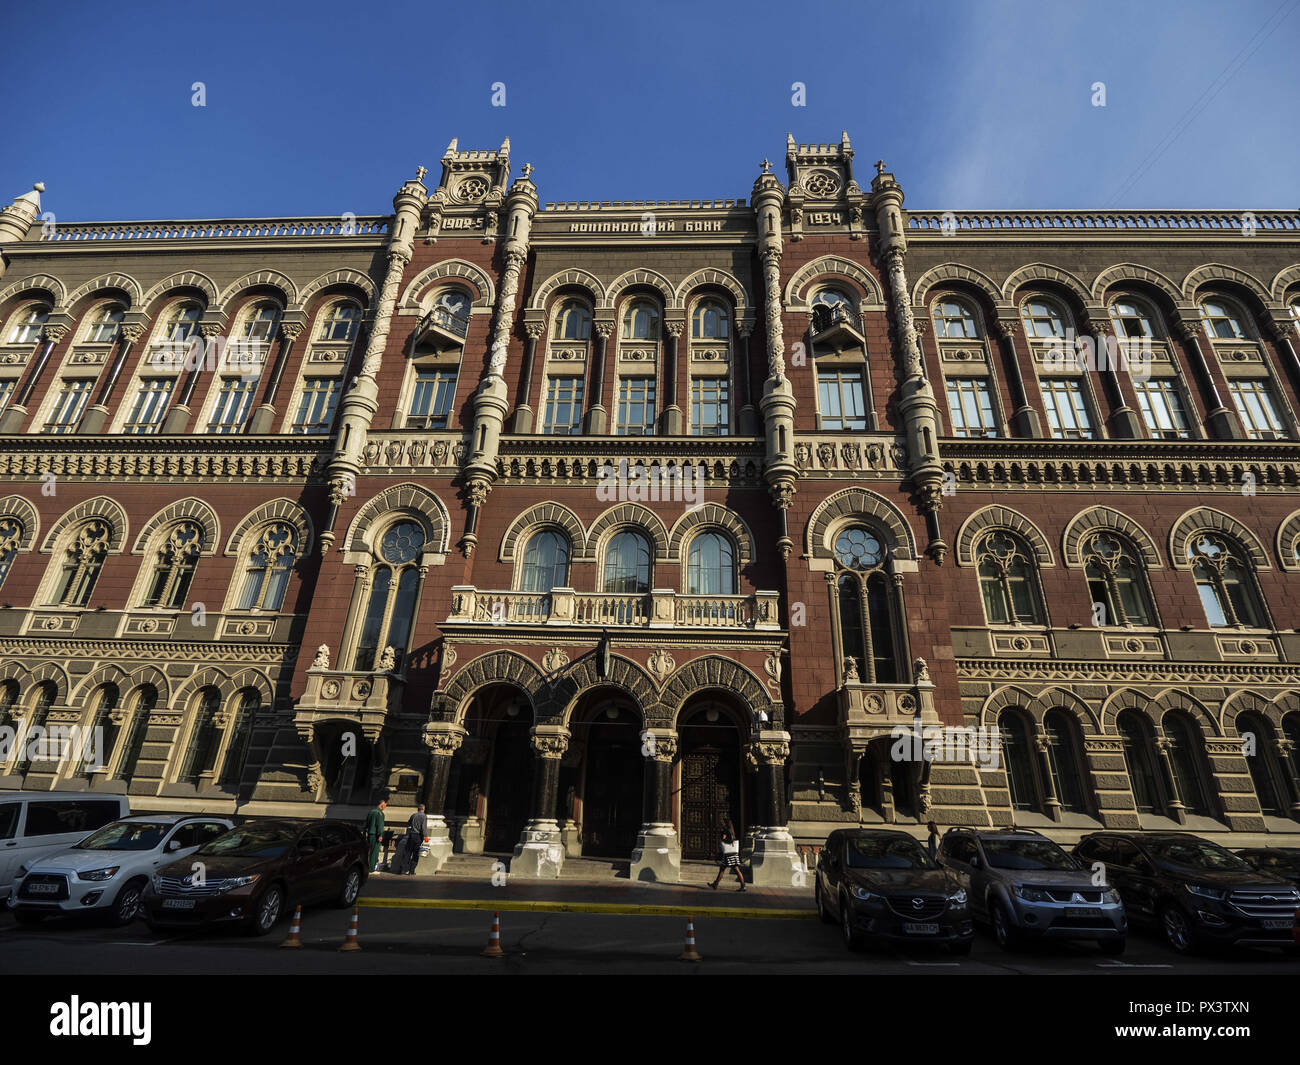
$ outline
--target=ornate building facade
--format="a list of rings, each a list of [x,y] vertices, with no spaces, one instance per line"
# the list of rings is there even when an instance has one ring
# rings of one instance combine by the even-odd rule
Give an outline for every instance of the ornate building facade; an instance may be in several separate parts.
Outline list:
[[[551,877],[569,855],[629,859],[635,878],[675,880],[682,860],[712,857],[723,820],[743,831],[757,882],[789,881],[797,846],[847,823],[1026,824],[1068,839],[1097,826],[1183,829],[1234,840],[1297,840],[1300,825],[1300,216],[1293,212],[946,212],[905,210],[902,187],[881,162],[867,179],[845,134],[837,144],[787,146],[784,183],[765,161],[747,201],[541,203],[529,165],[512,180],[509,150],[446,150],[436,182],[421,166],[387,216],[69,224],[42,213],[39,185],[0,214],[0,724],[18,737],[61,725],[99,731],[103,757],[37,753],[15,741],[0,762],[0,787],[129,792],[133,808],[361,815],[382,793],[397,816],[422,800],[435,816],[435,866],[452,850],[512,854],[512,872]],[[992,736],[998,758],[900,756],[900,735],[936,735]]]

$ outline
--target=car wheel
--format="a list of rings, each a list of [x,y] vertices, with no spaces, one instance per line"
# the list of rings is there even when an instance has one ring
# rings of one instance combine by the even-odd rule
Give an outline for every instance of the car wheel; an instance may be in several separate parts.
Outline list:
[[[1195,935],[1187,917],[1180,907],[1174,904],[1168,904],[1162,910],[1160,916],[1160,926],[1166,943],[1179,954],[1187,954],[1192,952],[1196,946]]]
[[[272,884],[266,891],[257,905],[250,929],[252,935],[259,936],[267,934],[279,919],[283,907],[284,897],[283,889],[277,884]]]
[[[1105,955],[1115,956],[1123,954],[1126,948],[1126,937],[1124,938],[1105,940],[1099,941],[1099,948],[1101,953]]]
[[[144,880],[135,880],[127,883],[120,889],[113,904],[109,919],[110,924],[120,927],[131,923],[139,913],[141,900],[145,884]]]
[[[998,944],[1003,950],[1011,950],[1018,946],[1019,937],[1013,921],[1006,909],[1006,905],[1001,902],[995,902],[991,908],[991,916],[993,933]]]
[[[826,905],[820,879],[819,877],[815,882],[815,886],[816,906],[818,915],[823,924],[834,924],[834,918]]]
[[[841,926],[842,935],[846,948],[852,951],[860,951],[864,949],[864,942],[862,937],[853,927],[852,908],[847,899],[841,898],[840,904]]]
[[[969,939],[964,941],[960,941],[949,944],[948,949],[950,954],[958,956],[966,956],[970,955],[973,945],[973,940]]]
[[[22,925],[35,925],[41,923],[48,915],[44,913],[18,910],[14,912],[14,917],[17,922]]]
[[[357,866],[349,870],[341,891],[336,901],[336,907],[343,908],[352,906],[355,902],[359,893],[361,884],[361,868]]]

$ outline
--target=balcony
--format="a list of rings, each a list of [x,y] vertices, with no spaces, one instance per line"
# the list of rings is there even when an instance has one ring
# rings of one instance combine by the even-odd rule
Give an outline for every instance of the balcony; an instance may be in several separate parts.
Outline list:
[[[414,333],[413,344],[431,347],[439,352],[457,350],[463,346],[468,330],[469,318],[453,314],[445,307],[435,306],[422,317]]]
[[[318,722],[345,720],[359,724],[365,737],[372,742],[379,738],[388,715],[401,713],[405,676],[385,672],[332,670],[313,667],[307,671],[306,688],[294,711],[294,725],[299,734],[310,739]]]
[[[814,319],[812,341],[815,351],[819,350],[823,352],[829,349],[836,353],[855,348],[865,348],[865,337],[846,307],[838,303],[823,317],[819,310]]]
[[[779,629],[777,591],[760,591],[750,595],[688,595],[657,588],[646,594],[580,593],[568,588],[557,588],[548,593],[484,590],[471,586],[454,586],[452,591],[452,611],[445,623],[495,626],[532,625],[608,628],[710,629],[775,631]]]

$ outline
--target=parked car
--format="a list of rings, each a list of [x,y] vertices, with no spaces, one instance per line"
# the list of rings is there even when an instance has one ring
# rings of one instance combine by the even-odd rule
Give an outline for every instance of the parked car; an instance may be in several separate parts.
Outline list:
[[[142,901],[143,920],[152,928],[170,925],[199,926],[220,923],[240,923],[253,935],[266,934],[291,906],[327,902],[341,907],[353,905],[368,872],[368,847],[358,828],[348,823],[334,820],[253,819],[206,844],[189,857],[167,865],[154,874]]]
[[[939,853],[941,862],[955,873],[968,893],[974,918],[989,923],[1000,946],[1010,950],[1031,939],[1075,939],[1095,941],[1103,953],[1116,955],[1125,951],[1128,920],[1119,894],[1112,888],[1094,884],[1091,874],[1055,843],[1036,831],[1025,829],[991,830],[951,829],[941,838]]]
[[[861,829],[832,831],[818,858],[815,886],[817,910],[824,923],[839,922],[846,947],[859,950],[869,941],[896,941],[942,943],[955,954],[968,954],[974,936],[965,893],[955,878],[930,858],[923,847],[910,835],[902,831]]]
[[[33,861],[19,881],[9,904],[18,922],[31,925],[55,914],[94,913],[119,926],[134,920],[150,876],[164,863],[190,855],[203,844],[227,832],[234,825],[228,819],[186,815],[141,815],[111,822],[68,849]]]
[[[1145,833],[1101,832],[1084,837],[1074,850],[1082,861],[1104,863],[1107,882],[1117,887],[1133,920],[1156,925],[1169,945],[1182,954],[1212,945],[1291,946],[1293,913],[1300,901],[1300,890],[1281,877],[1255,869],[1250,863],[1213,842],[1187,833]]]
[[[0,793],[0,901],[11,897],[14,881],[35,861],[47,855],[65,850],[104,825],[129,815],[130,811],[127,797],[123,795],[90,796],[85,793],[25,792]]]
[[[1300,848],[1247,848],[1235,852],[1240,856],[1262,871],[1284,878],[1295,884],[1300,885]]]

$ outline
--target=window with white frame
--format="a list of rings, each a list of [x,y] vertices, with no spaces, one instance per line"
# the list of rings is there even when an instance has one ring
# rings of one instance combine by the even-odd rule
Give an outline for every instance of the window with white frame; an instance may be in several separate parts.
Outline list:
[[[205,687],[198,692],[195,698],[193,721],[178,781],[199,786],[205,776],[213,772],[220,744],[220,731],[216,720],[221,704],[221,695],[215,687]]]
[[[726,377],[694,377],[691,381],[691,434],[703,436],[724,436],[730,432],[729,381]]]
[[[369,578],[369,591],[352,668],[361,671],[373,671],[387,646],[395,651],[395,668],[400,669],[405,658],[416,611],[419,586],[419,570],[426,536],[419,523],[405,518],[390,526],[381,537],[375,550]]]
[[[23,534],[23,525],[14,517],[7,516],[0,519],[0,587],[2,587],[17,556]]]
[[[696,307],[692,315],[692,339],[707,340],[718,340],[727,339],[729,335],[729,318],[727,308],[717,300],[703,300]]]
[[[235,607],[238,610],[280,610],[296,559],[297,530],[288,522],[274,522],[262,528],[245,549],[244,575]]]
[[[543,433],[553,435],[569,435],[579,433],[583,410],[584,380],[577,376],[556,376],[548,379],[543,424]]]
[[[706,531],[692,539],[687,554],[687,593],[694,595],[735,595],[737,582],[734,544],[726,534]]]
[[[974,312],[968,302],[952,297],[945,297],[935,303],[932,314],[936,337],[940,339],[963,339],[976,338],[978,334]]]
[[[242,346],[253,352],[264,352],[268,350],[275,336],[275,332],[280,319],[280,309],[274,303],[263,301],[255,304],[245,313],[238,338]]]
[[[1283,439],[1286,434],[1274,395],[1267,380],[1258,378],[1228,379],[1228,387],[1244,430],[1249,439]]]
[[[656,384],[654,377],[624,377],[619,380],[619,390],[616,429],[618,435],[648,435],[653,433],[655,420]]]
[[[119,688],[110,682],[100,686],[91,696],[91,703],[94,709],[87,723],[89,734],[101,736],[99,752],[102,761],[96,762],[92,756],[95,752],[90,746],[77,743],[72,744],[72,775],[88,779],[98,772],[105,772],[117,742],[118,726],[112,722],[112,714],[116,710],[119,699]]]
[[[1153,438],[1164,439],[1190,439],[1192,434],[1178,385],[1175,379],[1150,377],[1145,379],[1134,379],[1134,388],[1139,407],[1149,435]]]
[[[149,377],[140,379],[137,392],[121,431],[128,434],[153,434],[159,431],[171,400],[176,381],[174,377]]]
[[[1131,340],[1150,339],[1156,336],[1154,326],[1155,316],[1151,308],[1142,300],[1126,296],[1115,300],[1109,307],[1109,313],[1115,328],[1117,337],[1121,340]]]
[[[292,433],[305,435],[326,433],[330,431],[341,392],[341,381],[335,377],[308,377],[304,379],[297,410],[291,428]]]
[[[629,304],[624,313],[621,336],[622,340],[659,340],[659,316],[657,308],[648,300],[636,300]]]
[[[821,428],[827,430],[849,430],[864,431],[867,427],[863,369],[859,368],[823,368],[818,371],[818,381]]]
[[[553,338],[559,340],[585,341],[589,339],[591,323],[591,313],[584,304],[576,300],[568,300],[561,305],[556,316]]]
[[[997,437],[996,419],[993,411],[991,389],[987,378],[977,377],[973,378],[949,378],[946,383],[950,416],[954,437]]]
[[[99,307],[89,321],[85,336],[85,342],[92,344],[109,344],[116,340],[125,312],[121,305],[107,302]]]
[[[361,308],[351,301],[344,300],[333,303],[321,317],[317,340],[324,342],[341,342],[350,341],[355,338],[362,315]]]
[[[421,369],[416,372],[409,409],[405,421],[405,428],[434,429],[444,429],[448,427],[457,383],[457,372],[453,369]]]
[[[1245,340],[1250,338],[1244,326],[1244,316],[1239,307],[1232,301],[1222,297],[1217,296],[1204,299],[1200,302],[1199,307],[1208,337],[1212,340]]]
[[[202,315],[202,310],[197,304],[190,302],[183,302],[176,305],[171,311],[163,331],[162,338],[168,341],[186,341],[194,335]]]
[[[1039,379],[1052,437],[1059,439],[1092,439],[1095,434],[1082,379],[1063,377]]]
[[[60,381],[47,417],[41,431],[48,434],[69,434],[74,431],[87,404],[95,381],[91,378],[66,378]]]
[[[1058,301],[1044,297],[1032,297],[1022,305],[1021,312],[1027,337],[1047,339],[1064,338],[1066,334],[1066,314]]]
[[[33,344],[41,338],[42,331],[51,312],[51,307],[43,304],[30,304],[18,310],[11,320],[11,326],[5,342],[9,344]]]
[[[249,414],[257,381],[252,376],[221,376],[217,393],[207,427],[207,433],[226,435],[242,432]]]

